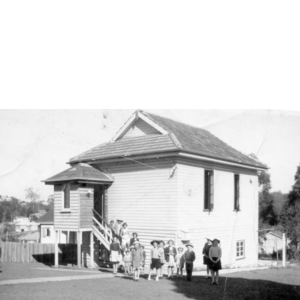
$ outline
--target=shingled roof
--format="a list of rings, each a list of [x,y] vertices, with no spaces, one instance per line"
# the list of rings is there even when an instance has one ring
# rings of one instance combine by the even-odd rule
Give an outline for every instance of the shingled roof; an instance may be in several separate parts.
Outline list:
[[[54,224],[54,212],[55,211],[51,210],[48,212],[37,220],[36,219],[36,223],[43,224]]]
[[[62,172],[55,175],[44,181],[47,184],[54,184],[58,182],[80,181],[88,181],[97,182],[112,183],[113,179],[107,174],[106,174],[87,164],[81,163],[79,163]]]
[[[188,153],[235,163],[267,169],[267,166],[256,160],[236,150],[206,130],[163,117],[150,113],[142,111],[137,111],[141,114],[165,130],[168,134],[151,134],[123,139],[122,138],[109,143],[102,144],[78,156],[71,159],[69,163],[82,162],[90,162],[95,160],[111,158],[155,153],[178,152]]]

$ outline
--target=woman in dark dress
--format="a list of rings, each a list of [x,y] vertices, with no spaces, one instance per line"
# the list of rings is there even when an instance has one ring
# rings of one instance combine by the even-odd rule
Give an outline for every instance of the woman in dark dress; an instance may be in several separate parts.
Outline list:
[[[209,263],[210,261],[209,256],[209,252],[212,242],[210,239],[206,238],[207,240],[207,242],[205,244],[202,252],[203,256],[203,264],[207,266],[207,275],[206,279],[210,278],[210,274]]]
[[[212,276],[212,280],[211,284],[215,284],[217,285],[219,284],[218,280],[219,276],[219,270],[222,269],[221,262],[222,251],[220,247],[219,246],[220,241],[217,239],[215,239],[211,242],[213,243],[209,251],[209,259],[210,257],[209,267],[211,271]]]

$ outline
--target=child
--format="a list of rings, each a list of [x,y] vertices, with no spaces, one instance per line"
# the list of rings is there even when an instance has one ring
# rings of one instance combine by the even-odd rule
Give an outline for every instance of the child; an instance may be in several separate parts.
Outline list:
[[[174,242],[171,240],[169,240],[168,243],[169,246],[166,248],[165,249],[166,261],[168,264],[168,278],[173,278],[173,269],[176,264],[175,265],[176,254],[177,256],[177,251],[175,247],[174,246]]]
[[[155,268],[156,270],[156,281],[159,281],[159,272],[158,274],[160,267],[161,269],[160,256],[158,246],[159,241],[153,240],[151,243],[152,246],[153,244],[153,248],[151,251],[151,262],[150,269],[149,273],[148,280],[151,280],[151,274],[153,269]]]
[[[119,258],[121,251],[120,245],[117,237],[115,236],[113,241],[110,246],[110,259],[113,265],[113,274],[117,274],[118,266],[119,262]]]
[[[184,265],[183,248],[181,247],[178,248],[178,253],[176,257],[177,276],[178,279],[179,277],[180,276],[180,278],[183,278],[183,269]],[[180,272],[180,275],[179,274]]]
[[[165,252],[164,248],[165,244],[164,241],[161,240],[159,243],[158,250],[159,248],[160,262],[161,266],[160,271],[160,273],[159,277],[162,278],[163,278],[163,267],[166,262],[165,256]]]
[[[132,234],[132,238],[130,240],[130,246],[132,246],[135,241],[139,241],[138,236],[139,235],[135,232],[133,233]]]
[[[219,275],[219,270],[222,269],[221,262],[222,251],[220,247],[217,245],[221,242],[217,239],[215,239],[211,242],[213,243],[209,251],[209,255],[210,261],[209,266],[211,271],[212,279],[212,283],[211,281],[212,286],[214,284],[219,285],[218,281]]]
[[[125,270],[125,275],[130,275],[131,272],[130,271],[131,266],[132,262],[131,252],[127,249],[125,252],[123,259],[124,260]]]
[[[193,267],[193,262],[194,262],[196,257],[194,252],[193,249],[193,245],[191,243],[187,243],[189,244],[186,244],[187,250],[184,254],[184,259],[186,264],[187,280],[187,281],[191,281],[192,277]]]
[[[142,245],[140,245],[140,247],[142,251],[143,261],[142,259],[141,269],[143,273],[144,271],[145,264],[146,258],[146,251],[144,250],[144,246]]]
[[[140,271],[140,267],[142,263],[143,258],[142,251],[140,248],[140,242],[136,241],[135,241],[133,245],[134,245],[134,249],[132,251],[132,264],[134,272],[134,281],[139,281]]]
[[[207,275],[206,279],[210,278],[210,274],[209,263],[210,261],[209,256],[209,252],[212,242],[211,240],[207,238],[207,242],[205,244],[202,252],[203,256],[203,264],[207,266],[206,271],[207,271]]]

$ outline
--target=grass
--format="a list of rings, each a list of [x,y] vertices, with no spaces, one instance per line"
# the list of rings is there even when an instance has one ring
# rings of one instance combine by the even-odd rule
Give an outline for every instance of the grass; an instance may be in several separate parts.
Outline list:
[[[120,299],[124,300],[149,299],[170,299],[174,300],[181,299],[220,299],[224,300],[241,299],[250,300],[255,299],[259,300],[268,299],[277,300],[281,299],[300,300],[300,266],[280,268],[274,268],[258,271],[239,272],[222,275],[221,271],[220,286],[211,286],[209,281],[203,276],[194,276],[192,283],[178,279],[168,280],[166,278],[157,282],[154,280],[148,282],[146,274],[142,276],[139,282],[134,282],[131,277],[127,277],[117,276],[112,278],[76,280],[60,282],[53,282],[10,285],[4,285],[0,287],[1,291],[1,299],[9,300],[22,299],[35,299],[52,300],[55,294],[55,299],[73,300],[80,299]],[[66,272],[53,270],[48,271],[36,269],[46,267],[41,264],[7,264],[2,265],[0,269],[0,280],[4,280],[10,278],[27,278],[53,276],[70,276],[70,273],[83,275],[83,272],[76,270]],[[89,273],[86,272],[88,278]]]

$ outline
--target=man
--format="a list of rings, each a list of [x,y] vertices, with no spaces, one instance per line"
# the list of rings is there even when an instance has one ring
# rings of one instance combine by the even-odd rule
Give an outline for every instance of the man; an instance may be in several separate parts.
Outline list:
[[[187,245],[186,243],[187,250],[184,254],[184,259],[186,263],[187,281],[191,281],[192,277],[193,267],[193,262],[195,261],[196,257],[194,252],[193,249],[194,246],[190,243],[188,243]]]

